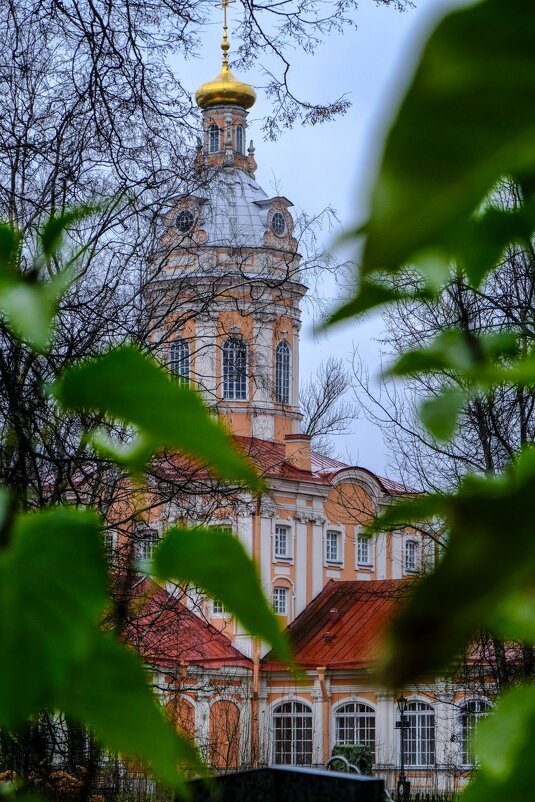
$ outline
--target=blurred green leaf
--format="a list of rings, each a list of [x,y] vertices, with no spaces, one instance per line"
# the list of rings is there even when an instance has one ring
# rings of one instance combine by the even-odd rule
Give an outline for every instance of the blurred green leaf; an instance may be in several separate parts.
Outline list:
[[[446,501],[443,495],[421,495],[411,499],[405,499],[393,502],[390,506],[366,527],[368,532],[372,534],[382,531],[389,531],[411,525],[416,527],[424,521],[442,515],[446,509]]]
[[[187,740],[172,729],[147,682],[148,676],[137,656],[115,640],[112,635],[97,632],[93,644],[93,650],[85,661],[79,664],[62,690],[59,699],[60,709],[91,728],[97,737],[107,748],[119,751],[124,756],[139,758],[148,764],[164,782],[176,788],[184,784],[177,770],[188,766],[201,773],[202,764],[196,751]]]
[[[31,283],[23,280],[0,286],[0,310],[6,317],[10,329],[25,342],[39,351],[45,351],[50,343],[52,323],[60,299],[70,283],[70,271],[66,271],[45,282]]]
[[[504,798],[510,802],[525,802],[533,796],[533,743],[535,739],[535,685],[526,685],[507,691],[497,705],[495,711],[479,723],[475,739],[475,752],[478,757],[479,767],[475,777],[463,795],[463,802],[503,802]]]
[[[503,640],[530,643],[535,643],[535,591],[531,588],[515,591],[502,600],[497,606],[491,617],[489,625],[493,633]]]
[[[53,213],[43,225],[40,230],[39,235],[41,246],[45,257],[50,257],[58,251],[62,244],[63,237],[68,227],[75,223],[85,219],[91,215],[97,210],[97,206],[82,205],[58,215]]]
[[[535,496],[535,449],[529,449],[501,476],[496,478],[466,477],[455,495],[435,498],[435,512],[446,516],[449,529],[448,543],[442,559],[432,574],[426,576],[419,582],[406,607],[392,628],[389,655],[384,668],[384,676],[394,687],[446,668],[448,664],[479,630],[492,628],[493,617],[505,598],[521,589],[531,587],[535,565],[535,541],[531,516],[526,514]],[[514,533],[514,548],[503,549],[504,533]]]
[[[225,430],[210,417],[197,392],[176,382],[155,361],[132,346],[122,346],[94,359],[68,369],[52,388],[53,394],[65,408],[80,410],[93,410],[108,414],[112,418],[137,427],[142,440],[134,441],[133,451],[123,451],[123,461],[130,469],[139,470],[140,463],[139,454],[148,454],[148,445],[154,451],[165,448],[178,449],[209,465],[210,470],[225,480],[238,480],[260,490],[261,484],[249,462],[237,452]],[[120,448],[115,454],[121,455]]]
[[[445,390],[436,397],[425,400],[422,404],[419,412],[422,423],[436,439],[445,441],[451,438],[455,431],[459,415],[470,395],[467,389],[453,388]]]
[[[478,215],[468,221],[458,236],[456,243],[456,257],[473,286],[477,287],[488,273],[500,260],[507,249],[514,244],[519,244],[529,248],[535,227],[535,201],[529,199],[516,209],[499,209],[491,205]]]
[[[454,257],[469,220],[502,176],[530,170],[533,165],[535,82],[531,79],[535,69],[535,16],[527,12],[526,0],[512,0],[505,6],[502,0],[487,0],[455,11],[443,19],[429,39],[413,80],[388,137],[378,178],[373,194],[371,216],[365,227],[367,235],[361,266],[363,288],[369,274],[397,271],[404,265],[430,261],[426,254],[432,254],[445,265]],[[340,320],[367,308],[362,290],[353,301],[334,314],[330,320]],[[474,277],[481,276],[481,265],[472,267]],[[470,269],[469,254],[465,254],[466,269]]]
[[[262,592],[257,568],[237,538],[230,533],[216,529],[186,529],[174,528],[169,530],[155,554],[154,563],[155,574],[160,579],[189,582],[203,589],[210,596],[222,602],[236,617],[248,631],[270,644],[280,660],[288,662],[292,660],[287,640],[282,633],[273,610]]]
[[[481,364],[486,365],[488,361],[505,356],[510,357],[518,352],[517,336],[512,331],[476,337],[472,334],[468,336],[459,330],[447,330],[442,333],[425,348],[405,352],[387,371],[385,375],[400,376],[448,371],[457,371],[467,375],[467,381],[477,378],[477,373],[472,372]]]
[[[21,243],[20,235],[12,226],[0,221],[0,284],[8,278],[12,278],[16,266]]]
[[[0,725],[7,727],[17,727],[30,715],[51,704],[55,693],[71,672],[74,661],[85,657],[90,649],[94,631],[106,602],[106,567],[99,534],[100,528],[98,520],[94,514],[66,508],[58,508],[49,511],[23,515],[16,518],[8,547],[0,553]]]
[[[398,290],[381,283],[375,283],[370,280],[363,281],[356,297],[335,311],[327,320],[325,325],[331,325],[346,319],[357,316],[376,307],[395,302],[408,299],[408,295],[403,293]]]

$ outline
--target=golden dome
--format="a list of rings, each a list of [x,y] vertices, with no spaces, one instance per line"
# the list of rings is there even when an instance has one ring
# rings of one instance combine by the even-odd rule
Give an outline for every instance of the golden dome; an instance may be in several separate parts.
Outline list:
[[[224,11],[223,40],[221,44],[223,55],[223,60],[221,72],[215,79],[202,85],[196,92],[196,101],[198,106],[203,109],[218,105],[237,105],[247,109],[253,106],[256,100],[256,92],[252,87],[236,79],[228,67],[228,53],[230,46],[228,40],[227,17],[227,9],[229,0],[222,0],[221,4]]]
[[[251,86],[235,78],[225,60],[221,72],[215,79],[204,84],[197,90],[195,95],[197,104],[202,109],[217,105],[237,105],[247,109],[251,108],[254,104],[256,100],[256,92]]]

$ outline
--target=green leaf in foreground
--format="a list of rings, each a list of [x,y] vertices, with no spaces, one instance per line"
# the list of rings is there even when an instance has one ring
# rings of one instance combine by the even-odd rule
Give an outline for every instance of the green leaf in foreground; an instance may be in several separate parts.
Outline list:
[[[270,644],[281,661],[292,662],[288,643],[281,631],[275,615],[261,589],[256,566],[235,536],[222,530],[214,529],[188,529],[174,528],[169,530],[157,551],[154,560],[155,575],[160,579],[189,582],[204,589],[208,595],[221,601],[236,617],[249,632]]]
[[[397,271],[404,265],[417,265],[424,253],[434,253],[446,264],[456,255],[458,242],[462,241],[467,223],[502,176],[529,171],[533,165],[533,142],[535,138],[535,83],[532,79],[535,69],[535,15],[527,13],[525,0],[487,0],[454,11],[443,19],[429,39],[416,73],[388,137],[372,200],[371,216],[365,227],[367,235],[361,266],[363,281],[372,273]],[[481,265],[474,267],[474,277],[482,276]],[[347,304],[342,317],[355,314]],[[358,294],[354,305],[364,307]],[[336,312],[332,319],[341,319]]]
[[[531,507],[535,492],[535,449],[528,449],[504,475],[498,478],[468,477],[454,496],[433,497],[434,514],[446,518],[449,526],[449,540],[443,557],[433,573],[424,577],[417,585],[406,606],[392,628],[389,653],[383,672],[387,681],[395,687],[445,669],[472,637],[483,628],[492,629],[493,618],[505,599],[524,588],[530,588],[535,570],[535,542],[531,517],[524,512]],[[503,533],[514,533],[514,548],[503,549]],[[443,612],[447,599],[447,615]]]
[[[58,689],[72,672],[74,662],[86,657],[91,645],[94,631],[106,602],[106,568],[100,540],[100,526],[95,514],[65,508],[19,516],[15,521],[9,545],[0,555],[0,726],[12,728],[22,724],[28,716],[51,704]]]
[[[479,724],[475,740],[475,752],[478,758],[479,766],[476,776],[463,795],[463,802],[503,802],[504,798],[510,802],[524,802],[533,797],[533,744],[535,740],[535,686],[531,684],[509,690],[498,703],[495,711]]]
[[[136,426],[141,439],[136,439],[132,451],[123,455],[123,464],[138,470],[140,452],[145,459],[147,454],[164,448],[177,449],[204,463],[208,463],[211,471],[226,480],[239,480],[259,490],[261,485],[250,463],[237,452],[224,428],[212,419],[197,392],[176,382],[155,361],[132,346],[122,346],[106,353],[99,357],[68,369],[53,386],[52,391],[59,402],[66,408],[78,410],[92,410],[107,414],[111,418]]]
[[[73,673],[69,684],[64,687],[60,699],[60,707],[71,716],[90,727],[97,737],[107,748],[118,751],[124,756],[141,758],[165,783],[176,788],[184,784],[178,772],[186,767],[202,772],[202,764],[196,751],[186,739],[172,729],[147,683],[147,674],[136,655],[114,639],[113,635],[97,632],[89,659],[79,665]]]
[[[455,432],[459,415],[469,396],[469,391],[462,389],[453,388],[445,390],[434,398],[428,399],[422,403],[419,413],[423,424],[436,439],[443,440],[448,440]]]

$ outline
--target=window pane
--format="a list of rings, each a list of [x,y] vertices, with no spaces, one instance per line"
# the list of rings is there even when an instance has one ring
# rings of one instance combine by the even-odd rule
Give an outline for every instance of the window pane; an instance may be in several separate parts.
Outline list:
[[[217,153],[220,148],[220,128],[214,124],[209,127],[209,153]]]
[[[288,527],[282,526],[276,526],[275,531],[275,557],[289,557],[289,546]]]
[[[274,764],[305,765],[311,765],[312,759],[312,710],[301,702],[287,702],[280,705],[274,710],[272,722],[273,742],[273,760]]]
[[[223,346],[222,365],[223,371],[223,398],[229,400],[247,400],[247,349],[245,343],[239,338],[231,338],[226,341]]]
[[[326,536],[326,560],[332,562],[340,562],[340,550],[339,546],[340,538],[340,533],[335,531],[327,531]]]
[[[288,589],[280,587],[273,588],[273,607],[275,612],[280,615],[288,615]]]
[[[375,759],[375,713],[370,706],[360,703],[348,703],[339,708],[335,713],[336,729],[336,744],[360,744],[369,746]]]
[[[435,718],[433,708],[429,705],[419,702],[409,702],[405,718],[408,725],[404,730],[400,730],[401,736],[405,738],[405,758],[407,766],[430,766],[435,764]]]
[[[288,345],[285,341],[281,341],[277,346],[276,351],[276,357],[275,376],[276,382],[275,395],[277,403],[290,404],[290,350]]]
[[[190,371],[189,346],[188,342],[182,339],[175,339],[172,343],[169,349],[169,358],[168,363],[170,372],[177,376],[181,383],[188,383]]]
[[[371,546],[369,538],[364,537],[359,535],[357,538],[357,563],[364,565],[370,565],[372,561],[371,560]]]

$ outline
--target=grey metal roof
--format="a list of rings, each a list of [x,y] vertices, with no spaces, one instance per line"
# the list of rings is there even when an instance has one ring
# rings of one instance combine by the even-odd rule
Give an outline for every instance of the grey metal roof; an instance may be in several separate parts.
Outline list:
[[[199,227],[207,232],[208,239],[205,245],[211,246],[240,247],[261,247],[268,227],[268,215],[271,205],[267,194],[251,176],[237,168],[224,168],[214,176],[203,196],[206,202],[202,204]]]

